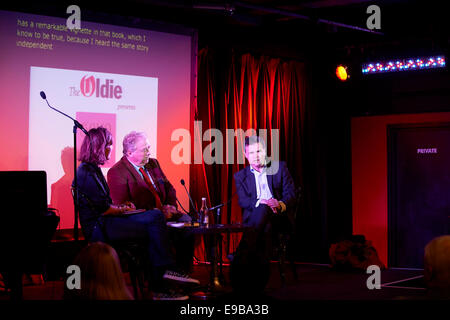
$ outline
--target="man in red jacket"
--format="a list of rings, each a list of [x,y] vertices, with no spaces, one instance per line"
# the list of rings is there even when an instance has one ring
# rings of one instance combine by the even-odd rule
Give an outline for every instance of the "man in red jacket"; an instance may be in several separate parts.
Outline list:
[[[163,212],[167,220],[171,220],[175,219],[183,221],[190,221],[190,217],[186,214],[182,213],[177,210],[177,202],[176,191],[165,175],[156,159],[150,157],[150,146],[145,133],[132,131],[125,136],[123,142],[123,156],[114,166],[110,168],[107,174],[107,179],[113,203],[124,203],[128,201],[133,203],[137,209],[158,209]],[[191,269],[192,261],[194,250],[194,236],[186,234],[177,230],[170,230],[170,236],[176,251],[177,264],[183,272],[189,273]]]

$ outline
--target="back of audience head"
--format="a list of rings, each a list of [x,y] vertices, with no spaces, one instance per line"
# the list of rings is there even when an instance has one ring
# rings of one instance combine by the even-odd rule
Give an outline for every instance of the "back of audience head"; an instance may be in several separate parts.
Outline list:
[[[443,235],[445,236],[440,236],[433,239],[426,245],[424,253],[424,273],[425,281],[429,290],[439,292],[450,294],[450,235]]]
[[[110,245],[100,242],[95,242],[88,245],[82,249],[74,260],[74,264],[80,268],[81,278],[81,289],[66,290],[65,297],[69,299],[92,300],[132,300],[133,297],[127,287],[122,271],[117,253]]]

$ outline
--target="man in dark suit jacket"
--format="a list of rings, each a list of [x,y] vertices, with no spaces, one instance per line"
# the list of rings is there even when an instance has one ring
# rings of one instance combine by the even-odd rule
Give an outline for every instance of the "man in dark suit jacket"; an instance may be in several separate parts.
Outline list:
[[[295,201],[295,186],[285,162],[267,162],[265,145],[263,140],[255,135],[245,139],[245,155],[250,165],[236,173],[234,177],[240,206],[243,212],[243,224],[251,228],[243,234],[236,254],[239,261],[234,263],[250,266],[249,272],[255,269],[267,267],[271,257],[272,249],[272,232],[276,232],[280,228],[284,228],[294,223],[293,210],[290,210]],[[241,279],[248,279],[256,274],[241,275]],[[265,285],[264,280],[260,280],[262,284]]]
[[[131,202],[135,205],[137,209],[160,209],[164,214],[167,220],[177,219],[183,221],[190,221],[190,217],[186,214],[182,213],[177,210],[177,204],[176,191],[163,172],[157,160],[150,157],[150,147],[147,138],[143,132],[135,132],[133,131],[125,136],[123,142],[123,151],[124,155],[114,166],[110,168],[107,174],[107,178],[111,196],[113,203],[123,203],[127,201]],[[194,249],[194,237],[179,231],[174,228],[170,228],[170,236],[176,251],[177,264],[183,272],[189,273],[191,267]]]

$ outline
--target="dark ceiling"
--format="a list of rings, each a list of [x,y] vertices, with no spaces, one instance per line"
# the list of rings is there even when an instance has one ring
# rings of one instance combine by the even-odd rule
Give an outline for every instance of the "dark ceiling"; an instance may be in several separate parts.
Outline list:
[[[441,2],[431,0],[425,1],[385,0],[379,1],[357,0],[287,0],[283,1],[265,0],[225,1],[214,0],[202,1],[193,0],[187,1],[128,0],[123,2],[99,1],[84,1],[78,2],[84,16],[106,14],[160,21],[191,27],[199,31],[199,47],[215,41],[236,42],[245,42],[250,38],[256,43],[267,42],[267,46],[281,44],[292,47],[294,51],[302,47],[326,45],[342,51],[370,52],[375,50],[379,54],[390,52],[427,51],[448,52],[450,27],[448,15]],[[65,17],[65,8],[69,5],[60,2],[50,3],[37,2],[24,7],[18,3],[10,3],[7,9],[12,9],[37,13],[59,13]],[[381,30],[367,31],[366,22],[369,16],[366,11],[371,4],[377,4],[381,10]]]

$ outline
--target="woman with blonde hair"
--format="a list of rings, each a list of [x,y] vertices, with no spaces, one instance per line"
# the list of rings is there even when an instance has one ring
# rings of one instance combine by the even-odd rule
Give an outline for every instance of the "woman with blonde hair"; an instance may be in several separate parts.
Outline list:
[[[95,242],[89,244],[81,250],[74,261],[74,264],[80,268],[81,278],[81,288],[66,291],[67,294],[74,299],[89,300],[132,300],[133,296],[128,289],[122,271],[117,253],[114,248],[107,244],[102,242]]]

